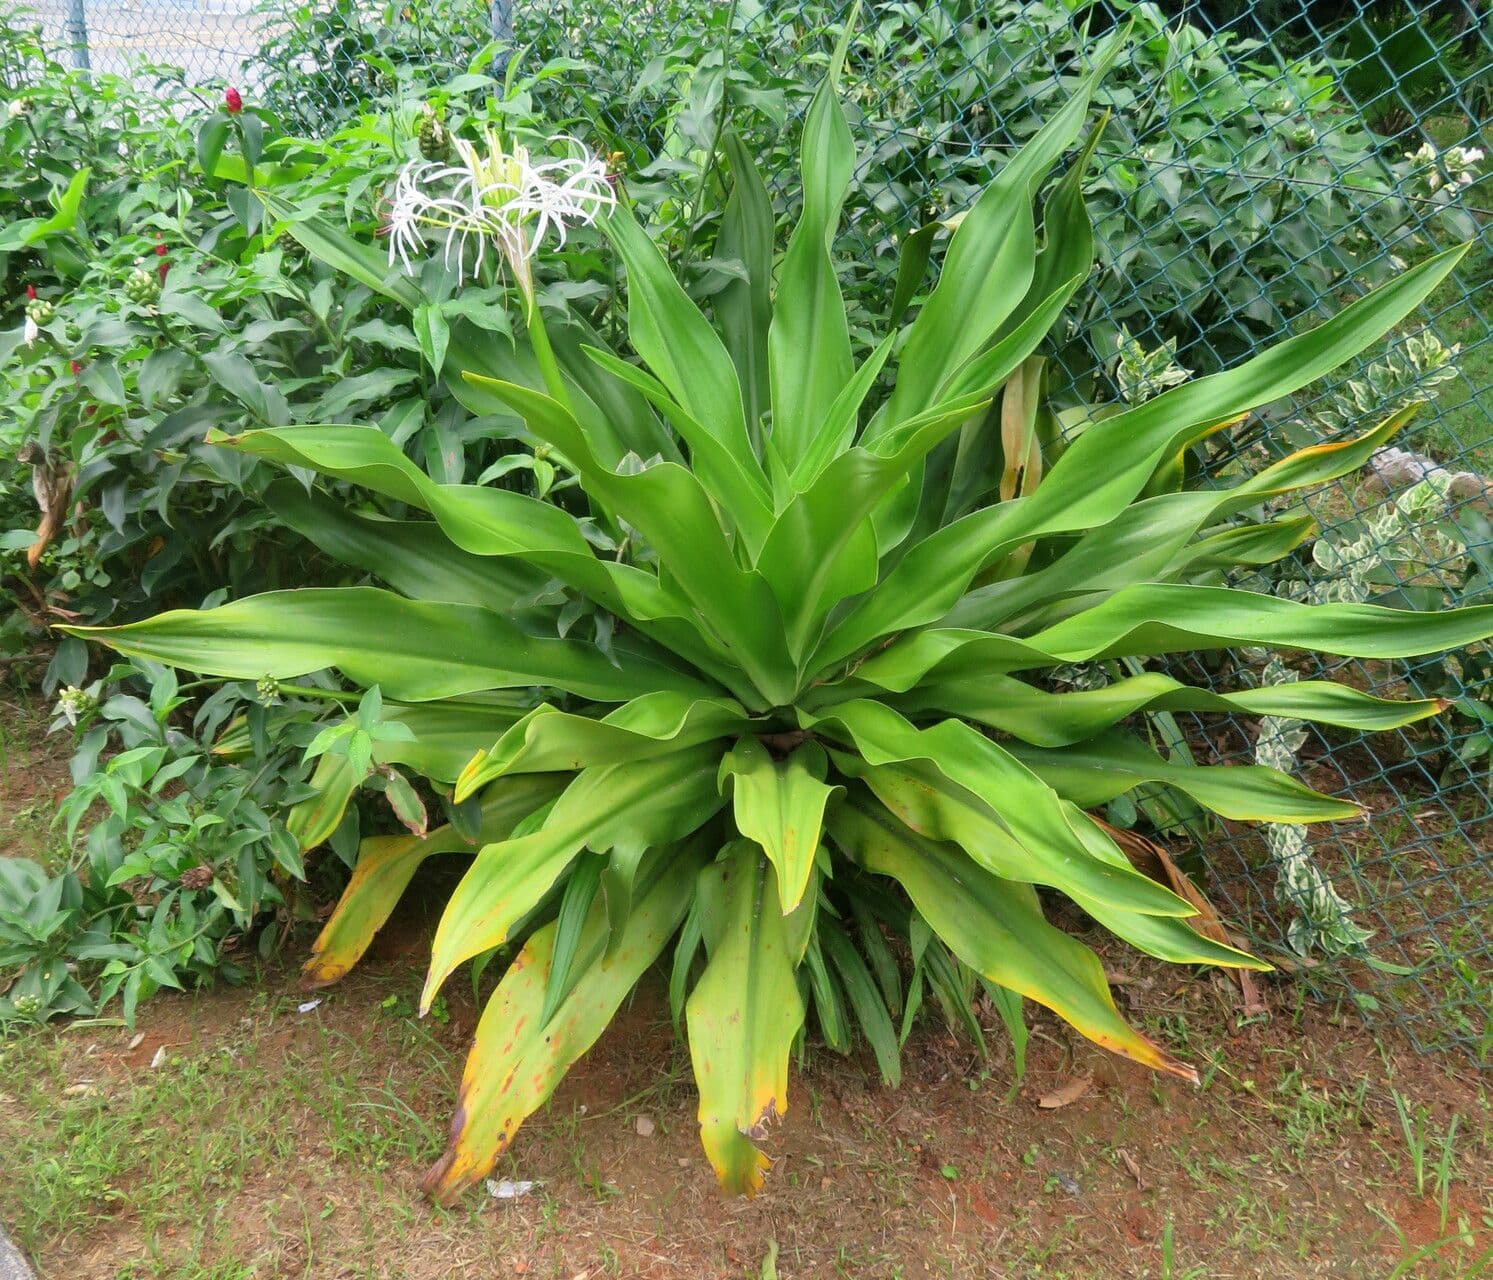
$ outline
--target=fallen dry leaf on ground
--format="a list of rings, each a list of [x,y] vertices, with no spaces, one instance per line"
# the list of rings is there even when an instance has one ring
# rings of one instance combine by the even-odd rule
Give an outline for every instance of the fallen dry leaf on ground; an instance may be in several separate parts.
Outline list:
[[[1135,1181],[1138,1190],[1145,1190],[1145,1184],[1138,1164],[1132,1155],[1125,1148],[1118,1148],[1116,1154],[1127,1171]]]
[[[1045,1109],[1056,1109],[1070,1104],[1085,1095],[1092,1088],[1093,1078],[1087,1074],[1071,1078],[1063,1084],[1041,1096],[1038,1101],[1038,1107]]]

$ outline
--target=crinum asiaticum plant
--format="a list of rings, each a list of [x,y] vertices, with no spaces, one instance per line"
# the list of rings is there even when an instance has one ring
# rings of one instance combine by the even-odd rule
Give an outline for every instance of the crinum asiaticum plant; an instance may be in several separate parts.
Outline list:
[[[1255,645],[1375,658],[1440,650],[1493,633],[1493,608],[1420,614],[1359,605],[1314,605],[1207,585],[1229,566],[1278,560],[1308,534],[1304,521],[1244,519],[1266,498],[1359,468],[1406,417],[1286,457],[1230,490],[1170,492],[1175,460],[1190,444],[1320,377],[1392,328],[1449,273],[1459,254],[1442,255],[1235,369],[1176,387],[1043,449],[1039,344],[1088,276],[1094,244],[1079,189],[1087,151],[1033,211],[1038,185],[1082,129],[1097,70],[987,187],[949,240],[937,282],[912,313],[901,289],[879,345],[854,351],[830,249],[855,157],[851,134],[828,83],[812,102],[802,142],[802,214],[779,260],[767,192],[740,145],[728,147],[733,181],[717,252],[743,267],[704,315],[627,209],[600,223],[626,271],[631,362],[593,348],[598,378],[474,379],[576,475],[588,505],[578,513],[500,488],[435,483],[374,427],[316,426],[250,431],[222,444],[362,487],[421,516],[382,519],[294,489],[297,526],[388,585],[277,592],[86,634],[120,651],[231,678],[290,678],[328,668],[381,691],[410,732],[382,744],[386,754],[480,804],[479,849],[438,924],[424,1005],[461,963],[526,937],[480,1018],[447,1151],[426,1176],[430,1193],[447,1199],[484,1174],[675,937],[672,995],[683,1006],[705,1149],[727,1191],[755,1191],[769,1162],[757,1144],[788,1105],[787,1064],[811,1003],[829,1041],[853,1019],[882,1056],[903,995],[888,932],[901,932],[918,963],[951,953],[1008,1006],[1032,998],[1111,1051],[1190,1079],[1194,1073],[1119,1017],[1096,954],[1046,921],[1038,886],[1065,895],[1119,939],[1169,962],[1265,967],[1189,927],[1190,905],[1138,871],[1087,810],[1145,782],[1170,784],[1227,818],[1299,822],[1348,818],[1359,811],[1266,767],[1189,767],[1165,761],[1122,722],[1143,710],[1238,712],[1381,730],[1435,713],[1437,700],[1394,703],[1321,680],[1216,694],[1152,670],[1089,691],[1044,692],[1041,673],[1065,664]],[[472,847],[448,827],[428,836],[371,839],[307,969],[313,982],[334,981],[355,962],[423,857]],[[612,623],[607,646],[555,627],[554,583]]]

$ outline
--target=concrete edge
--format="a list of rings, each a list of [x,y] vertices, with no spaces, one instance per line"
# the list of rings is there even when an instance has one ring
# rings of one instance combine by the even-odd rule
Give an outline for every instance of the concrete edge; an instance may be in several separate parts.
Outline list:
[[[0,1280],[37,1280],[36,1274],[27,1258],[10,1239],[3,1226],[0,1226]]]

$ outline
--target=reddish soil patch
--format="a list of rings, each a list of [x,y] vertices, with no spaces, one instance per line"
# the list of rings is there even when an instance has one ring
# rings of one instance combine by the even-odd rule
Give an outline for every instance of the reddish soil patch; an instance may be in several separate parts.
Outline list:
[[[791,1111],[769,1143],[775,1162],[766,1190],[752,1202],[721,1199],[696,1141],[693,1091],[656,984],[649,984],[502,1160],[496,1176],[539,1180],[538,1192],[498,1203],[478,1190],[454,1214],[430,1208],[416,1193],[421,1164],[436,1154],[476,1009],[460,981],[448,987],[449,1022],[418,1030],[402,1009],[419,984],[419,967],[410,958],[374,959],[304,1015],[291,973],[269,974],[269,999],[243,990],[157,998],[143,1012],[138,1046],[124,1029],[56,1034],[50,1050],[61,1079],[91,1078],[107,1115],[174,1073],[204,1070],[227,1055],[253,1055],[228,1095],[180,1122],[183,1143],[223,1139],[246,1115],[233,1090],[262,1086],[288,1159],[269,1149],[242,1157],[231,1196],[215,1203],[205,1188],[148,1211],[131,1204],[153,1191],[146,1169],[127,1166],[86,1227],[28,1219],[21,1171],[0,1169],[0,1206],[18,1222],[49,1280],[109,1280],[121,1276],[530,1277],[756,1277],[774,1243],[779,1277],[1271,1277],[1379,1277],[1412,1258],[1403,1275],[1470,1277],[1493,1242],[1493,1162],[1485,1145],[1491,1121],[1482,1080],[1454,1060],[1420,1058],[1321,1007],[1290,1009],[1291,987],[1271,989],[1272,1020],[1239,1026],[1235,989],[1126,956],[1122,999],[1143,1009],[1206,1076],[1198,1090],[1092,1049],[1043,1015],[1036,1018],[1026,1083],[1008,1100],[1009,1062],[980,1063],[967,1046],[931,1024],[910,1043],[900,1091],[881,1089],[868,1062],[816,1051],[791,1083]],[[1414,1197],[1389,1082],[1426,1108],[1434,1131],[1464,1116],[1445,1229],[1435,1196]],[[376,1156],[367,1111],[344,1110],[333,1096],[347,1093],[364,1106],[409,1105],[381,1131],[397,1135],[397,1154]],[[0,1097],[0,1149],[24,1126],[53,1123],[30,1101]],[[1093,1085],[1061,1109],[1041,1109],[1036,1101],[1083,1072]],[[419,925],[406,917],[388,939],[396,958]],[[290,1080],[304,1087],[306,1102],[283,1104]],[[62,1097],[57,1115],[91,1100]],[[171,1063],[149,1068],[162,1044]]]
[[[67,766],[67,746],[60,738],[48,737],[46,712],[37,705],[12,702],[10,690],[0,687],[0,820],[0,856],[43,857],[48,846],[50,826],[57,807],[70,791],[72,785]]]

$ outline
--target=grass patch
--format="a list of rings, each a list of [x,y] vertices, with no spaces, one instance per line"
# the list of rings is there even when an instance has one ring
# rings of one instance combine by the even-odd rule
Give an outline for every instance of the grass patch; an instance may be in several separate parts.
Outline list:
[[[1311,1005],[1239,1029],[1225,988],[1127,958],[1133,992],[1154,1030],[1206,1069],[1199,1091],[1153,1077],[1080,1042],[1049,1019],[1037,1019],[1028,1081],[1014,1098],[1007,1064],[980,1064],[933,1024],[914,1037],[902,1091],[879,1091],[869,1064],[815,1051],[793,1081],[794,1124],[773,1135],[777,1168],[757,1201],[721,1200],[696,1142],[695,1098],[656,989],[646,993],[524,1129],[496,1176],[539,1180],[531,1196],[498,1204],[479,1189],[449,1212],[418,1196],[418,1173],[440,1149],[475,1005],[453,991],[449,1025],[416,1022],[401,1005],[420,978],[408,959],[356,974],[305,1015],[288,976],[266,975],[269,989],[158,997],[142,1014],[140,1044],[126,1028],[85,1024],[41,1030],[0,1046],[0,1214],[49,1275],[76,1280],[237,1280],[325,1276],[410,1280],[537,1276],[757,1277],[772,1253],[780,1275],[871,1278],[1006,1275],[1083,1280],[1334,1275],[1343,1258],[1359,1259],[1363,1273],[1466,1280],[1493,1243],[1493,1117],[1484,1082],[1448,1061],[1419,1058]],[[1082,1100],[1055,1113],[1034,1105],[1056,1083],[1081,1071],[1095,1082]],[[1421,1150],[1422,1179],[1395,1105],[1397,1096]]]

